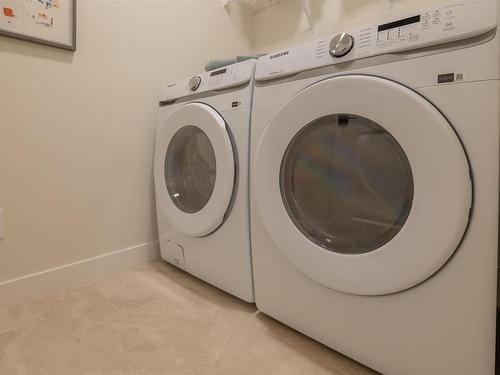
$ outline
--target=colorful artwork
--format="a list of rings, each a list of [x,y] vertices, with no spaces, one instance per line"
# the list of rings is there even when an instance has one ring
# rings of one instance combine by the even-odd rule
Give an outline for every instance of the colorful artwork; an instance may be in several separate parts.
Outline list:
[[[43,26],[50,28],[52,28],[54,25],[54,21],[53,23],[54,17],[50,17],[46,15],[46,14],[42,12],[38,12],[38,14],[32,16],[35,22],[36,23]]]
[[[3,12],[4,16],[9,18],[16,17],[14,13],[13,9],[7,7],[3,7]]]
[[[37,0],[46,8],[44,9],[54,8],[58,8],[59,6],[59,0]]]
[[[75,12],[76,0],[0,0],[0,35],[23,39],[67,49],[74,50],[75,39],[74,36]]]

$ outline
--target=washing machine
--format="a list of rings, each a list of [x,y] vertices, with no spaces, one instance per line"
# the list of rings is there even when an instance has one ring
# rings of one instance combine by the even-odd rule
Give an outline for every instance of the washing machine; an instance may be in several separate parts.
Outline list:
[[[165,86],[162,93],[158,115],[154,163],[154,176],[159,237],[161,255],[164,260],[247,302],[253,302],[254,298],[252,281],[249,218],[249,153],[251,109],[254,81],[255,60],[250,60],[220,69],[200,74]]]
[[[252,122],[251,219],[255,300],[260,311],[384,374],[493,375],[494,369],[498,234],[500,86],[499,41],[497,25],[498,3],[487,1],[459,1],[392,18],[265,56],[258,60]]]

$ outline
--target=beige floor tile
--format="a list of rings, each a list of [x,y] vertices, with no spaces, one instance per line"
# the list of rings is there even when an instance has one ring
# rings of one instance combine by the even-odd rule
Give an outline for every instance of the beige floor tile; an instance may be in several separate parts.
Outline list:
[[[107,354],[121,353],[125,351],[125,346],[123,340],[123,333],[124,327],[118,323],[109,323],[85,321],[79,321],[75,323],[75,334],[79,342],[84,345],[90,347]]]
[[[92,286],[115,305],[119,310],[126,312],[137,308],[152,301],[156,298],[161,297],[161,292],[155,289],[145,273],[130,271],[124,271],[105,279],[96,282]]]
[[[145,333],[136,326],[132,325],[124,325],[122,329],[122,342],[125,350],[128,351],[132,350],[137,351],[153,351],[158,349],[154,344],[152,340],[147,337]]]
[[[14,327],[14,322],[10,314],[8,309],[0,309],[0,332],[13,329]]]
[[[23,356],[17,334],[15,330],[11,329],[0,333],[0,374],[4,375],[23,375],[27,373],[26,363]]]
[[[57,305],[57,299],[53,296],[49,295],[45,295],[41,297],[28,302],[11,307],[8,311],[8,313],[14,324],[17,330],[24,330],[41,321],[49,317]]]
[[[194,375],[197,359],[195,356],[191,356],[181,355],[163,350],[156,349],[147,351],[139,350],[132,350],[125,353],[116,354],[111,356],[101,356],[88,371],[89,374],[103,374],[138,375]]]
[[[206,353],[206,343],[210,342],[208,336],[210,333],[208,323],[191,321],[190,323],[178,323],[158,325],[147,323],[138,323],[139,328],[146,336],[154,346],[180,355],[201,357]]]
[[[93,363],[96,352],[90,348],[81,344],[77,336],[73,334],[42,327],[43,326],[36,326],[27,330],[20,336],[21,348],[30,374],[72,374],[79,375],[85,372]]]
[[[124,321],[124,316],[113,304],[113,303],[104,296],[96,289],[92,287],[86,287],[79,289],[74,289],[70,291],[64,296],[57,306],[57,311],[64,314],[65,313],[75,319],[98,322],[116,323]]]
[[[162,262],[155,262],[146,266],[110,275],[88,286],[66,290],[60,293],[45,296],[0,312],[0,375],[212,375],[367,375],[376,373],[347,358],[257,311],[255,305],[243,302],[217,289],[188,274]]]

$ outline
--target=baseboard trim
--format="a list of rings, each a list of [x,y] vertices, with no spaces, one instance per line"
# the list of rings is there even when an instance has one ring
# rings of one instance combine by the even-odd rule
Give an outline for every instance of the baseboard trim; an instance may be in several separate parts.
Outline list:
[[[97,279],[107,273],[121,270],[156,260],[160,258],[160,254],[158,241],[138,245],[58,267],[6,281],[0,282],[0,306],[8,306],[22,302],[39,296],[66,288],[83,285]]]

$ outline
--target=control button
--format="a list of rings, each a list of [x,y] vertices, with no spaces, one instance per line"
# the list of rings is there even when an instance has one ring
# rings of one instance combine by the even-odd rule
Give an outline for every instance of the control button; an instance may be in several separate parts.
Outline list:
[[[445,31],[450,31],[455,29],[453,22],[446,22],[443,29]]]
[[[192,91],[196,91],[199,87],[201,83],[201,79],[199,76],[195,76],[191,78],[188,84],[188,88]]]
[[[419,34],[410,33],[407,40],[410,42],[415,42],[419,40]]]
[[[346,55],[350,52],[354,45],[354,39],[350,34],[342,33],[335,36],[331,41],[329,47],[329,52],[332,57],[342,57]]]

